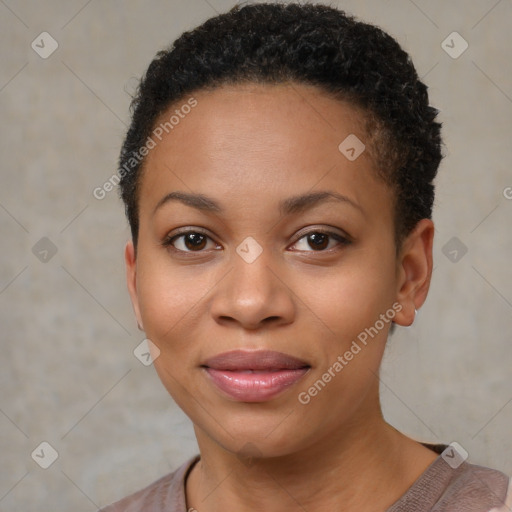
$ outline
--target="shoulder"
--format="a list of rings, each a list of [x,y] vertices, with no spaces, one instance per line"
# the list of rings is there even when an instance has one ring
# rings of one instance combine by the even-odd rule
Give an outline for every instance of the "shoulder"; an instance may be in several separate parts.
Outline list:
[[[510,511],[511,489],[510,478],[500,471],[477,465],[466,463],[461,466],[462,471],[454,475],[439,502],[441,510],[446,510],[470,512],[492,512]]]
[[[146,487],[100,510],[99,512],[137,512],[143,510],[147,512],[158,512],[162,511],[171,512],[181,512],[186,509],[185,492],[185,478],[191,468],[199,459],[199,454],[188,460],[173,472],[162,477]]]
[[[512,503],[512,490],[510,478],[500,471],[455,459],[456,454],[451,446],[446,446],[444,452],[439,444],[439,450],[433,450],[441,454],[427,469],[413,485],[387,512],[437,512],[510,512]]]

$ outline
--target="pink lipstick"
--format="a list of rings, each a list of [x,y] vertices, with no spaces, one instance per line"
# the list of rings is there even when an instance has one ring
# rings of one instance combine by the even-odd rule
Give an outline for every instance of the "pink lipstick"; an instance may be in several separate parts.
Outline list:
[[[306,374],[310,368],[307,362],[286,354],[279,352],[265,350],[249,351],[236,350],[220,354],[207,360],[201,365],[205,370],[213,384],[224,393],[235,400],[247,402],[261,402],[269,400],[294,384]]]

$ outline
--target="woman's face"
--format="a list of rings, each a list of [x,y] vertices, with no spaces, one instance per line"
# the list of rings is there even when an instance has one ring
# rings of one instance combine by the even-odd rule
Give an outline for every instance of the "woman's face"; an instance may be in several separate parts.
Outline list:
[[[336,435],[346,439],[358,426],[379,415],[377,375],[391,321],[404,324],[411,323],[410,273],[395,256],[392,191],[376,178],[369,146],[356,158],[362,147],[353,136],[365,143],[361,114],[347,104],[331,99],[315,88],[301,85],[237,85],[194,94],[197,104],[148,154],[139,193],[140,226],[136,259],[131,243],[126,250],[128,283],[136,313],[148,337],[161,351],[153,363],[165,387],[199,430],[228,450],[236,453],[249,443],[268,457],[295,452]],[[273,350],[300,360],[296,366],[274,360],[274,367],[251,372],[237,359],[208,367],[212,357],[234,350],[250,351]],[[179,106],[174,106],[162,119],[166,121]],[[179,191],[182,199],[168,196]]]

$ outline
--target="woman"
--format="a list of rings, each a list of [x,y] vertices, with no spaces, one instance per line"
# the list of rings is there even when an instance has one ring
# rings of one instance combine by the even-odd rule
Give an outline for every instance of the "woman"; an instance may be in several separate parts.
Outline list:
[[[150,65],[133,102],[133,117],[120,157],[121,190],[133,236],[125,251],[128,286],[138,324],[146,333],[156,369],[167,390],[192,421],[201,453],[152,485],[106,508],[105,512],[137,510],[152,511],[285,510],[466,511],[510,510],[509,477],[497,471],[467,463],[462,447],[423,444],[398,432],[383,419],[379,399],[379,369],[389,332],[397,325],[410,326],[428,293],[432,270],[434,180],[441,158],[440,124],[407,54],[384,32],[325,5],[261,4],[232,10],[181,36],[169,50],[160,52]]]

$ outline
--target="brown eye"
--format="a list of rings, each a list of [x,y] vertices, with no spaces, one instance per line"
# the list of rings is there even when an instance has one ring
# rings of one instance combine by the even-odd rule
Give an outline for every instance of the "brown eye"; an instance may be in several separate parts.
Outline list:
[[[208,243],[211,239],[206,234],[195,231],[190,231],[169,237],[163,242],[163,245],[170,246],[179,251],[188,252],[200,252],[207,247]]]
[[[337,233],[332,232],[312,231],[302,236],[293,246],[297,251],[306,252],[321,252],[329,249],[336,248],[336,246],[345,246],[350,244],[350,240]],[[332,244],[330,243],[334,241],[337,243]]]
[[[323,233],[311,233],[313,234],[307,235],[308,241],[309,246],[315,250],[323,250],[328,246],[329,242],[329,236]]]
[[[184,236],[184,243],[187,248],[191,250],[199,250],[204,248],[206,244],[207,237],[205,235],[197,233],[190,233],[185,235]]]

